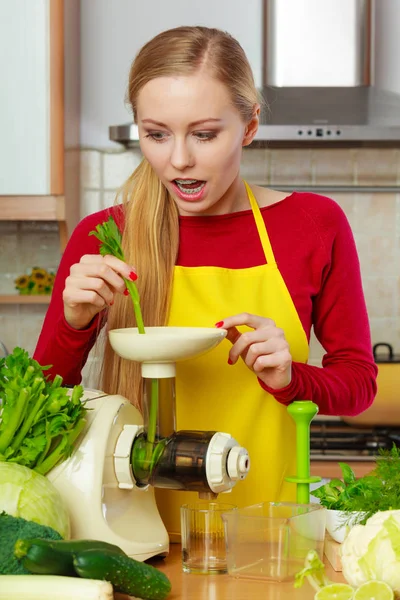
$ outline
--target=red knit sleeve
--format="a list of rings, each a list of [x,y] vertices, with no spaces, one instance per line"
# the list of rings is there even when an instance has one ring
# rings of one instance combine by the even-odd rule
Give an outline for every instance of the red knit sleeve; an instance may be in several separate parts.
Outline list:
[[[326,203],[321,203],[322,217],[312,215],[313,223],[323,246],[325,254],[319,291],[313,300],[313,309],[312,320],[315,334],[326,352],[322,362],[322,368],[300,363],[292,363],[292,381],[285,389],[273,390],[261,384],[268,391],[279,401],[286,404],[293,400],[311,400],[318,404],[320,414],[350,416],[359,414],[371,405],[376,393],[376,382],[377,368],[373,359],[369,323],[362,286],[359,261],[352,233],[347,218],[339,206],[331,200]],[[328,206],[328,212],[323,206]]]
[[[72,234],[62,257],[56,276],[50,304],[46,314],[34,354],[34,358],[43,366],[52,365],[46,373],[52,378],[57,374],[62,375],[65,385],[74,385],[81,382],[81,372],[86,362],[89,353],[96,339],[100,326],[100,315],[93,320],[89,327],[83,330],[76,330],[70,327],[64,317],[62,294],[65,286],[65,281],[69,274],[71,266],[79,261],[84,254],[99,254],[99,241],[93,236],[89,236],[89,232],[94,229],[96,225],[107,220],[110,213],[110,209],[85,217],[78,225]]]

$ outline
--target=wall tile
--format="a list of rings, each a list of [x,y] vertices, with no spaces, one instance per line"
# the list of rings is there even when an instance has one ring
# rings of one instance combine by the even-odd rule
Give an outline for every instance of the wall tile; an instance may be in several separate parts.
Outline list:
[[[326,352],[315,336],[313,329],[310,336],[309,351],[309,359],[308,363],[317,366],[321,366],[323,356]]]
[[[375,148],[363,148],[357,150],[356,157],[356,183],[360,185],[394,185],[400,182],[400,151],[397,149]]]
[[[139,150],[133,150],[115,153],[104,153],[103,160],[104,165],[103,184],[105,189],[118,189],[132,173],[140,163],[141,159],[141,154]]]
[[[0,338],[7,348],[9,352],[16,346],[20,345],[19,328],[19,305],[0,305]]]
[[[18,271],[18,237],[15,232],[11,233],[4,233],[6,232],[0,234],[0,274],[14,272]]]
[[[80,215],[81,219],[90,214],[97,212],[103,208],[101,200],[102,196],[102,192],[98,191],[90,190],[86,190],[82,192],[81,199]]]
[[[357,230],[365,234],[379,234],[382,236],[394,234],[396,225],[396,195],[391,193],[362,193],[357,202]]]
[[[48,221],[23,221],[19,223],[19,227],[18,231],[23,234],[28,233],[54,233],[58,235],[58,225],[56,222]]]
[[[80,155],[80,167],[81,187],[84,189],[90,188],[91,189],[100,189],[102,186],[102,159],[103,153],[93,150],[83,150]]]
[[[32,267],[36,266],[48,269],[55,270],[58,266],[60,259],[59,237],[57,233],[38,232],[27,232],[20,235],[19,240],[18,268],[19,274],[29,272]]]
[[[375,276],[363,277],[363,285],[369,316],[371,318],[392,318],[396,313],[397,290],[399,281],[398,277],[389,277]]]
[[[18,222],[12,221],[0,221],[0,235],[4,235],[15,234],[18,232]]]
[[[19,336],[21,346],[32,355],[35,349],[42,326],[47,307],[46,305],[20,305],[19,326],[20,331]]]
[[[298,185],[308,185],[312,183],[313,174],[312,173],[312,154],[311,150],[301,149],[277,149],[271,150],[270,159],[270,183],[273,185],[277,184]]]
[[[270,152],[266,149],[244,149],[240,169],[241,177],[252,183],[265,185],[269,180],[269,168]]]
[[[400,324],[399,319],[393,318],[372,318],[370,321],[372,340],[373,344],[381,342],[389,343],[393,346],[395,353],[400,354]]]
[[[103,190],[102,195],[102,199],[101,203],[103,208],[107,208],[114,205],[116,200],[116,198],[117,190]]]
[[[399,264],[394,236],[384,238],[377,232],[372,235],[356,233],[355,238],[357,248],[361,266],[362,277],[378,276],[391,277],[398,275],[399,269]]]
[[[355,153],[353,150],[341,149],[336,149],[322,149],[314,150],[312,155],[313,159],[314,181],[315,185],[353,185],[355,172],[354,173]]]
[[[16,292],[15,283],[15,279],[21,274],[16,271],[13,273],[4,273],[0,272],[0,294],[15,294]]]

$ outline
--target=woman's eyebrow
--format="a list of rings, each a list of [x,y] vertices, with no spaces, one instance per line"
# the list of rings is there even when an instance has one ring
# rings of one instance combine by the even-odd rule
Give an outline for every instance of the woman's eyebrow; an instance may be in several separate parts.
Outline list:
[[[204,118],[206,119],[202,119],[189,123],[189,127],[209,122],[222,122],[222,119],[216,118]],[[146,118],[148,119],[142,119],[142,123],[149,123],[162,127],[167,128],[167,125],[161,122],[150,119]]]

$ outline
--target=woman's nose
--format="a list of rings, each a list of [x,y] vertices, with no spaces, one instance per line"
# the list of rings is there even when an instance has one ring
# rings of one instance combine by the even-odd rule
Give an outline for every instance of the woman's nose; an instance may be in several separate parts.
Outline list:
[[[189,149],[185,141],[176,140],[173,145],[170,160],[172,166],[177,169],[180,170],[193,166],[194,163],[192,154]]]

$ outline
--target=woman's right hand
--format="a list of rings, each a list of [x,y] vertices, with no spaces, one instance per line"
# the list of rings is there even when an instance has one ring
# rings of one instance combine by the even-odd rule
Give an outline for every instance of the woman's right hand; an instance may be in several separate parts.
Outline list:
[[[79,263],[72,265],[69,276],[67,277],[63,293],[64,313],[67,322],[73,329],[83,329],[87,327],[95,316],[106,307],[113,305],[115,293],[126,293],[125,279],[137,280],[135,270],[116,257],[109,255],[104,256],[98,255],[83,255]]]

